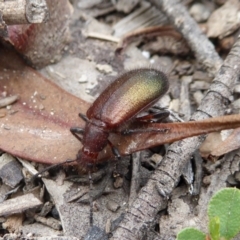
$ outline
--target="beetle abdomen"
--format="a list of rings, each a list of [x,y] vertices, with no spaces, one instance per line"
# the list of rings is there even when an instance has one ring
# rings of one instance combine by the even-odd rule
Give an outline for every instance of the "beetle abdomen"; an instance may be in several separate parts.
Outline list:
[[[103,91],[93,104],[87,111],[87,115],[89,119],[93,118],[98,119],[102,121],[111,127],[115,127],[119,125],[124,122],[128,121],[134,117],[140,112],[154,104],[168,89],[169,85],[168,80],[165,74],[159,70],[153,69],[143,68],[141,69],[133,70],[126,73],[119,77]]]

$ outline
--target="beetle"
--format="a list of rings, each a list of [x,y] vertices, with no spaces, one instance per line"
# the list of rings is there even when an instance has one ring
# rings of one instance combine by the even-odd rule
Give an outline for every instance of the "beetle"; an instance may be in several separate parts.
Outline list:
[[[79,169],[83,172],[88,172],[92,171],[98,162],[98,155],[108,144],[112,149],[114,155],[120,158],[120,154],[110,141],[109,138],[110,133],[123,133],[122,127],[128,123],[138,121],[143,121],[150,118],[148,115],[142,117],[136,116],[140,113],[154,105],[167,91],[169,87],[169,82],[167,76],[161,71],[151,68],[141,68],[139,69],[131,70],[118,77],[103,91],[86,112],[86,116],[82,114],[78,115],[86,122],[85,128],[72,127],[70,130],[73,135],[82,143],[82,147],[79,151],[75,160],[79,164]],[[84,135],[81,137],[78,135],[80,134]],[[124,131],[129,133],[131,131]]]

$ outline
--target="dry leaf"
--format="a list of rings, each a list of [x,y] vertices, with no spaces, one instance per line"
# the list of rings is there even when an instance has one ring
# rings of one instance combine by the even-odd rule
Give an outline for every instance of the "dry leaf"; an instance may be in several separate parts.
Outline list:
[[[240,25],[240,19],[239,14],[240,16],[239,7],[239,1],[237,0],[228,0],[224,5],[213,12],[209,18],[207,23],[208,29],[207,36],[213,38],[217,37],[222,38],[230,34],[236,30]]]
[[[68,158],[74,159],[81,145],[71,134],[69,130],[71,126],[84,126],[83,122],[78,116],[78,112],[85,112],[90,105],[80,99],[73,96],[47,80],[35,71],[24,64],[15,53],[5,50],[1,46],[0,53],[1,56],[0,61],[0,93],[4,93],[8,96],[17,95],[21,98],[7,110],[5,117],[0,118],[0,148],[5,151],[22,158],[35,161],[52,164],[64,161]]]
[[[237,149],[240,148],[240,128],[238,128],[234,130],[229,137],[219,144],[214,148],[212,150],[210,154],[215,157],[218,157],[232,151]]]
[[[207,158],[212,150],[214,148],[220,144],[221,142],[222,144],[222,140],[220,132],[215,132],[208,134],[208,135],[205,140],[201,145],[199,149],[200,153],[203,158]]]

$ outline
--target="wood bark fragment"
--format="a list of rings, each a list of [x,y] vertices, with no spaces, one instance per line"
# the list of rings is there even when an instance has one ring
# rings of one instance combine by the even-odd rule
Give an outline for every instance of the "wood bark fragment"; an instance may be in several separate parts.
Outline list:
[[[140,152],[136,152],[138,153],[133,154],[132,163],[133,167],[132,168],[132,177],[130,189],[129,204],[130,207],[135,199],[136,199],[138,191],[139,191],[140,187],[140,179],[139,181],[140,175],[140,160],[139,162],[140,156]]]
[[[29,209],[38,207],[42,205],[42,202],[31,193],[27,194],[25,194],[25,195],[10,199],[2,203],[1,202],[0,211],[0,216],[5,216],[23,212],[24,211]]]
[[[2,12],[3,18],[7,25],[25,24],[36,23],[40,23],[45,22],[48,18],[48,14],[49,16],[47,5],[45,0],[13,0],[15,1],[10,1],[0,2],[0,11]]]
[[[0,158],[0,177],[3,183],[13,188],[17,187],[17,186],[23,179],[23,173],[22,175],[20,164],[10,155],[6,153],[4,154],[2,154]]]
[[[50,227],[56,230],[60,230],[62,229],[61,222],[56,219],[55,219],[51,217],[48,218],[37,215],[35,215],[34,218],[36,221]]]
[[[49,64],[51,64],[59,60],[62,56],[66,44],[70,41],[69,24],[70,19],[73,10],[71,5],[68,0],[46,0],[48,8],[49,14],[49,20],[45,23],[40,24],[16,25],[8,27],[8,31],[9,41],[20,54],[35,68],[41,68]]]
[[[198,61],[207,69],[209,73],[214,75],[220,67],[222,63],[221,59],[214,49],[214,45],[210,42],[204,33],[202,32],[197,24],[189,14],[186,8],[177,0],[161,0],[163,1],[155,0],[150,0],[150,2],[166,14],[168,18],[179,31],[187,41],[189,45],[194,53]]]
[[[178,182],[178,180],[186,163],[205,138],[204,136],[199,136],[197,137],[189,138],[173,143],[169,148],[166,155],[161,163],[159,167],[151,177],[146,186],[141,189],[137,199],[133,202],[132,206],[125,215],[117,230],[114,233],[112,239],[116,240],[119,239],[141,239],[141,230],[143,230],[149,222],[153,221],[158,212],[164,208],[167,199],[158,193],[162,192],[169,196]],[[227,108],[234,84],[237,82],[240,74],[240,36],[236,42],[221,68],[219,70],[201,104],[197,110],[192,116],[192,120],[200,120],[215,116],[222,115],[225,113],[225,109]]]

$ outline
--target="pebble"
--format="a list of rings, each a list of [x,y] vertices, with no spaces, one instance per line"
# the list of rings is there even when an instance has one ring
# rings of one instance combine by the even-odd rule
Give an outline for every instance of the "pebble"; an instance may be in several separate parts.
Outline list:
[[[194,4],[193,4],[189,11],[191,15],[198,23],[206,21],[209,17],[211,13],[208,8],[204,5],[200,3],[196,3]]]
[[[83,74],[83,76],[82,74],[78,81],[80,83],[86,83],[88,80],[87,76]]]
[[[237,84],[234,88],[234,93],[240,93],[240,84]]]
[[[240,99],[235,100],[232,104],[233,108],[236,109],[240,109]]]
[[[170,102],[169,109],[174,111],[177,112],[179,111],[180,102],[179,99],[174,99]]]
[[[107,207],[110,211],[115,212],[120,208],[119,204],[116,202],[112,200],[111,200],[107,202]]]
[[[205,90],[209,89],[210,84],[208,82],[202,81],[195,81],[191,84],[190,85],[190,90]]]
[[[113,69],[111,68],[113,67],[107,64],[97,64],[96,66],[97,70],[98,70],[103,73],[107,74],[112,73]]]
[[[201,102],[204,95],[203,94],[201,91],[197,91],[193,93],[193,96],[194,100],[197,104],[199,106]]]
[[[146,51],[142,51],[142,54],[145,58],[150,59],[150,52]]]
[[[170,94],[165,94],[165,95],[161,97],[159,101],[158,101],[156,105],[163,108],[166,107],[168,107],[170,103],[171,99],[169,95]]]

